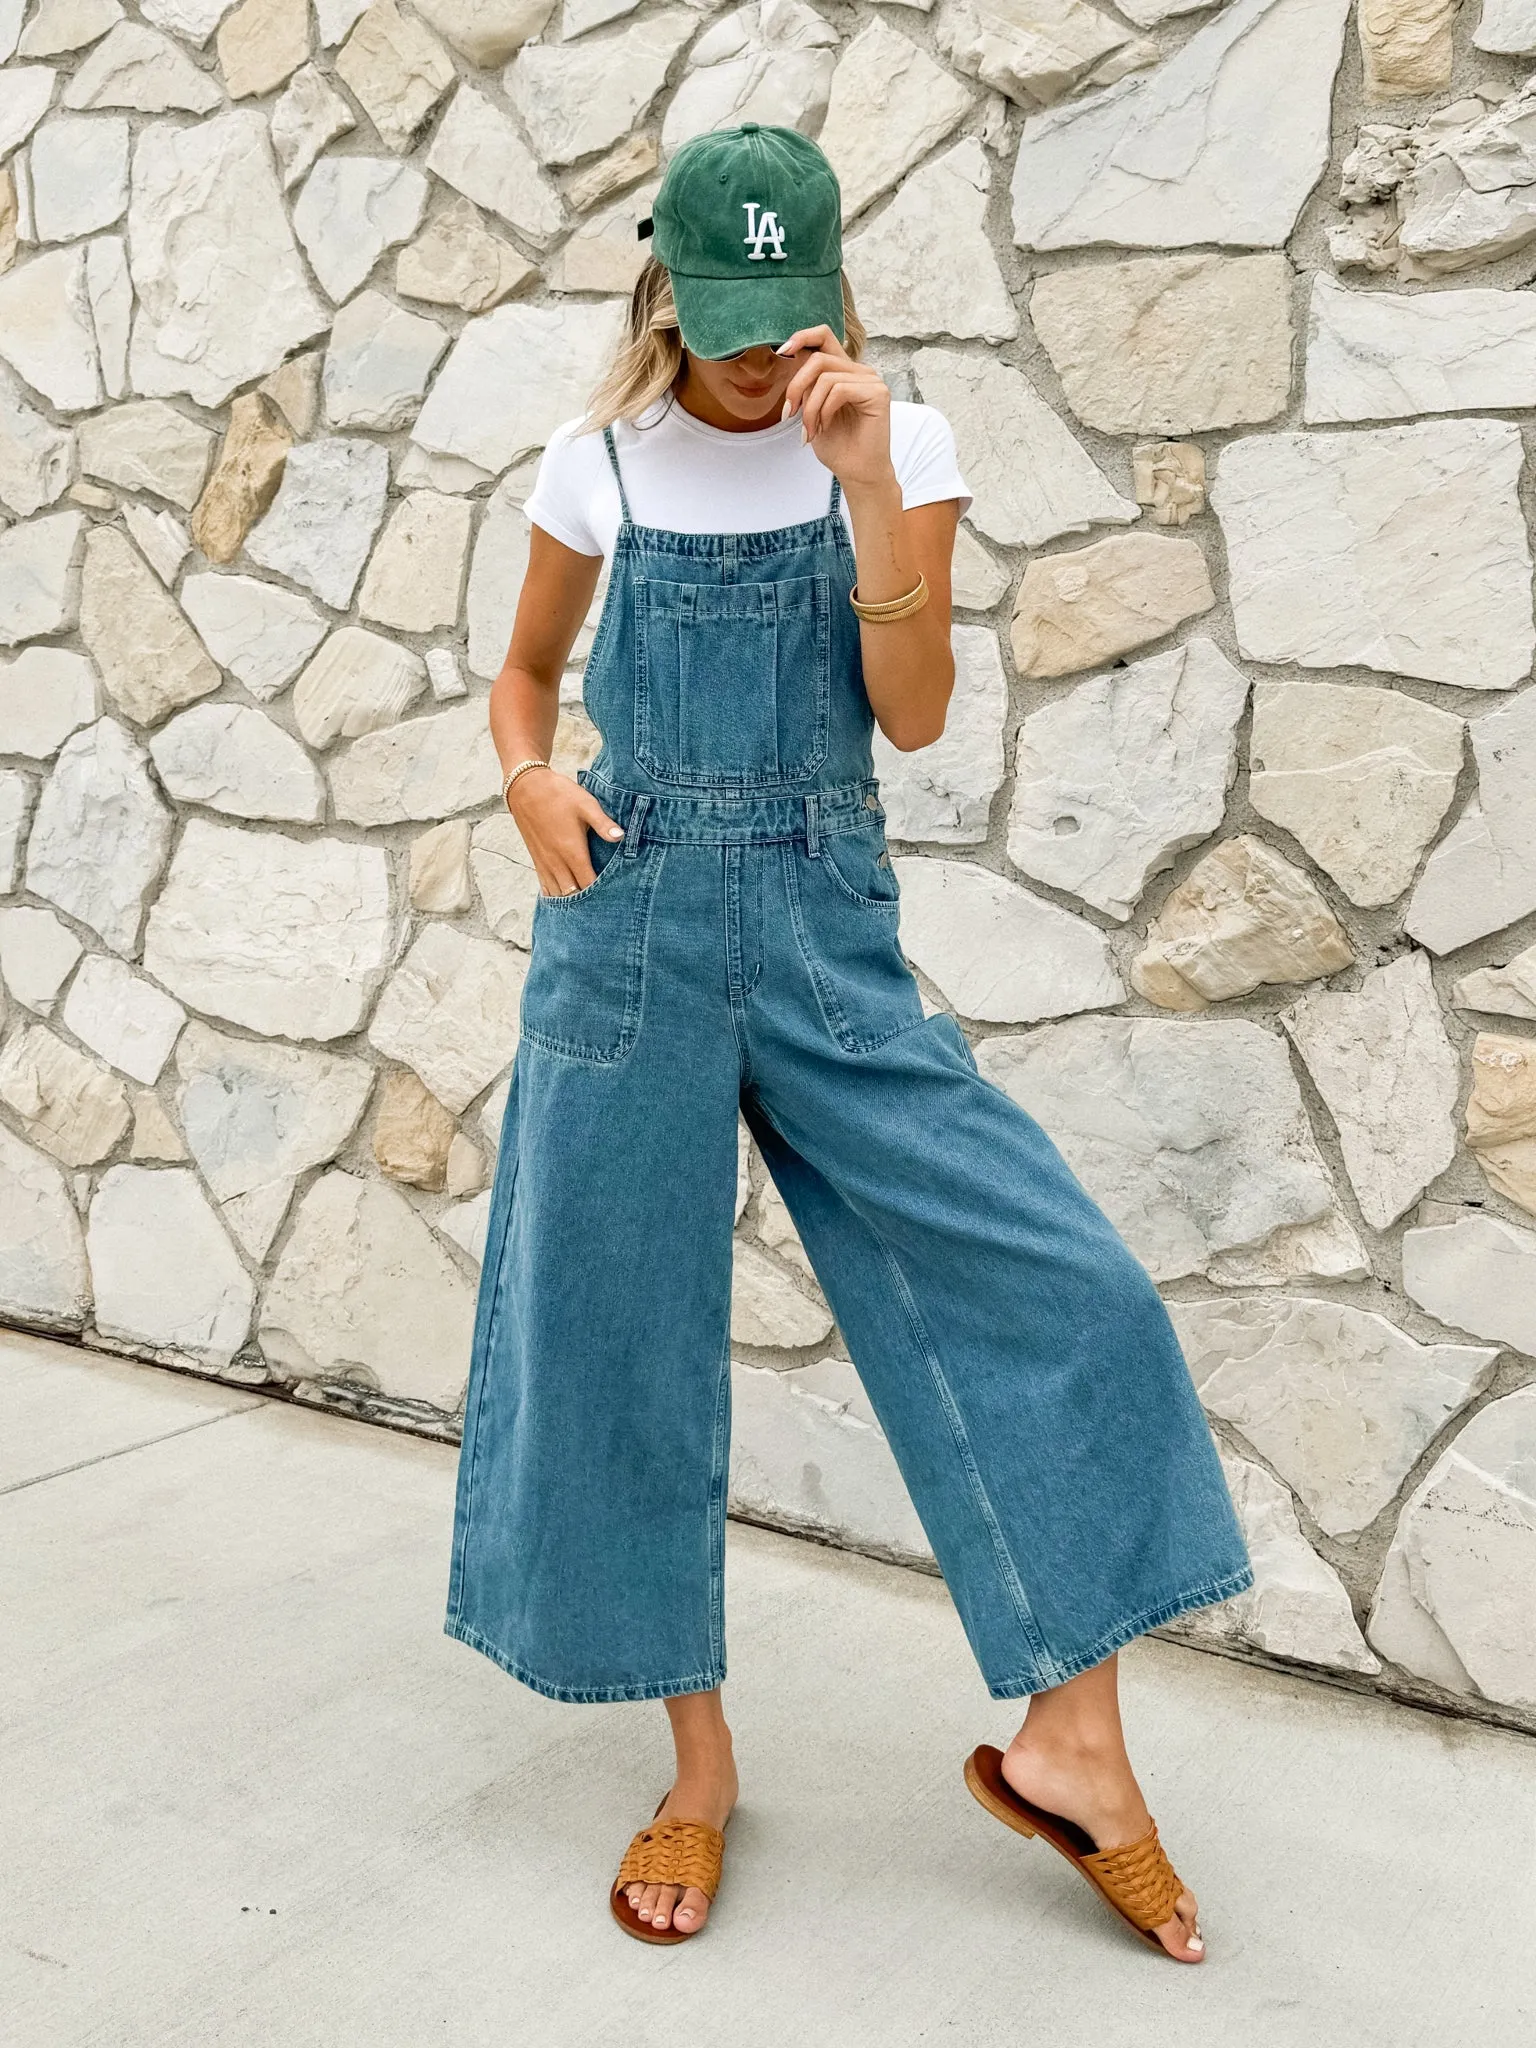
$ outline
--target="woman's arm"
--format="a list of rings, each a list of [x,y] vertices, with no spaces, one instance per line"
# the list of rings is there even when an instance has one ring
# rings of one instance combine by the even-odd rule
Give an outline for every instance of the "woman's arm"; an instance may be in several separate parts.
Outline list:
[[[956,499],[905,510],[890,454],[889,391],[877,370],[850,360],[828,327],[797,332],[779,353],[806,356],[787,390],[784,417],[800,410],[805,436],[822,462],[840,479],[852,519],[860,599],[876,603],[913,591],[920,573],[928,583],[929,601],[920,611],[894,623],[860,622],[864,683],[881,732],[901,751],[927,746],[942,734],[954,679],[950,637],[952,555],[959,510]]]
[[[558,719],[560,678],[597,586],[602,558],[580,554],[533,525],[529,557],[508,654],[490,692],[488,723],[505,774],[525,758],[549,758]],[[520,775],[507,793],[507,802],[523,836],[545,894],[568,894],[595,879],[586,837],[588,827],[613,838],[622,832],[584,786],[550,768],[535,768]]]

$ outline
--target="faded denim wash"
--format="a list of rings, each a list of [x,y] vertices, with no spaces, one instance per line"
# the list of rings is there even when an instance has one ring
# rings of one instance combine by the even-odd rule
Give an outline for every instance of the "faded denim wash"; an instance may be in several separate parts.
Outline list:
[[[623,842],[589,839],[597,879],[569,898],[539,897],[484,1257],[459,1477],[447,1629],[542,1694],[579,1702],[642,1699],[712,1689],[725,1677],[723,1546],[730,1425],[730,1294],[739,1107],[787,1204],[914,1500],[992,1695],[1012,1698],[1059,1684],[1153,1626],[1246,1589],[1252,1578],[1217,1456],[1169,1319],[1149,1278],[1035,1121],[977,1069],[961,1030],[947,1014],[927,1017],[898,941],[898,887],[886,849],[851,590],[856,570],[834,483],[826,516],[791,528],[735,535],[684,535],[623,521],[584,696],[604,746],[581,778],[625,829]]]

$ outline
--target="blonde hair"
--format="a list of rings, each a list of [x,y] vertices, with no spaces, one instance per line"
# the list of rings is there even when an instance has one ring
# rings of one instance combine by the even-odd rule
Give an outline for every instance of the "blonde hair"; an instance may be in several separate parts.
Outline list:
[[[674,389],[683,366],[684,353],[669,273],[654,257],[648,258],[634,287],[624,340],[591,399],[581,431],[594,433],[621,420],[633,423]],[[856,310],[846,273],[841,276],[846,350],[855,361],[861,356],[868,337]]]

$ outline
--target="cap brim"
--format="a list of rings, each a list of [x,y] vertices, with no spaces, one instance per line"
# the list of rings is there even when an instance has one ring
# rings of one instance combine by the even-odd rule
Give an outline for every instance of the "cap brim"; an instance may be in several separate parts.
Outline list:
[[[779,346],[800,329],[821,325],[830,327],[840,342],[845,340],[841,272],[818,277],[705,278],[673,274],[671,281],[683,344],[690,352],[705,359],[727,357],[757,345]]]

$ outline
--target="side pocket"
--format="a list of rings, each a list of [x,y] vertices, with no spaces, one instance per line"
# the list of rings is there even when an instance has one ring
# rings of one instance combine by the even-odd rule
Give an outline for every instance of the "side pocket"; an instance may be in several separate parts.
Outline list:
[[[862,835],[848,834],[826,839],[814,857],[798,842],[785,847],[790,903],[798,945],[812,980],[822,1016],[834,1040],[846,1053],[867,1053],[925,1021],[919,990],[902,952],[899,937],[899,905],[895,897],[878,898],[854,887],[828,849]],[[889,872],[870,854],[869,871],[855,870],[867,888]],[[843,861],[851,863],[850,848],[843,846]]]
[[[535,901],[531,957],[520,1006],[522,1036],[537,1047],[560,1058],[613,1065],[632,1050],[641,1024],[650,913],[665,849],[649,844],[633,857],[623,857],[620,845],[610,842],[611,851],[593,883],[569,897],[539,896]]]

